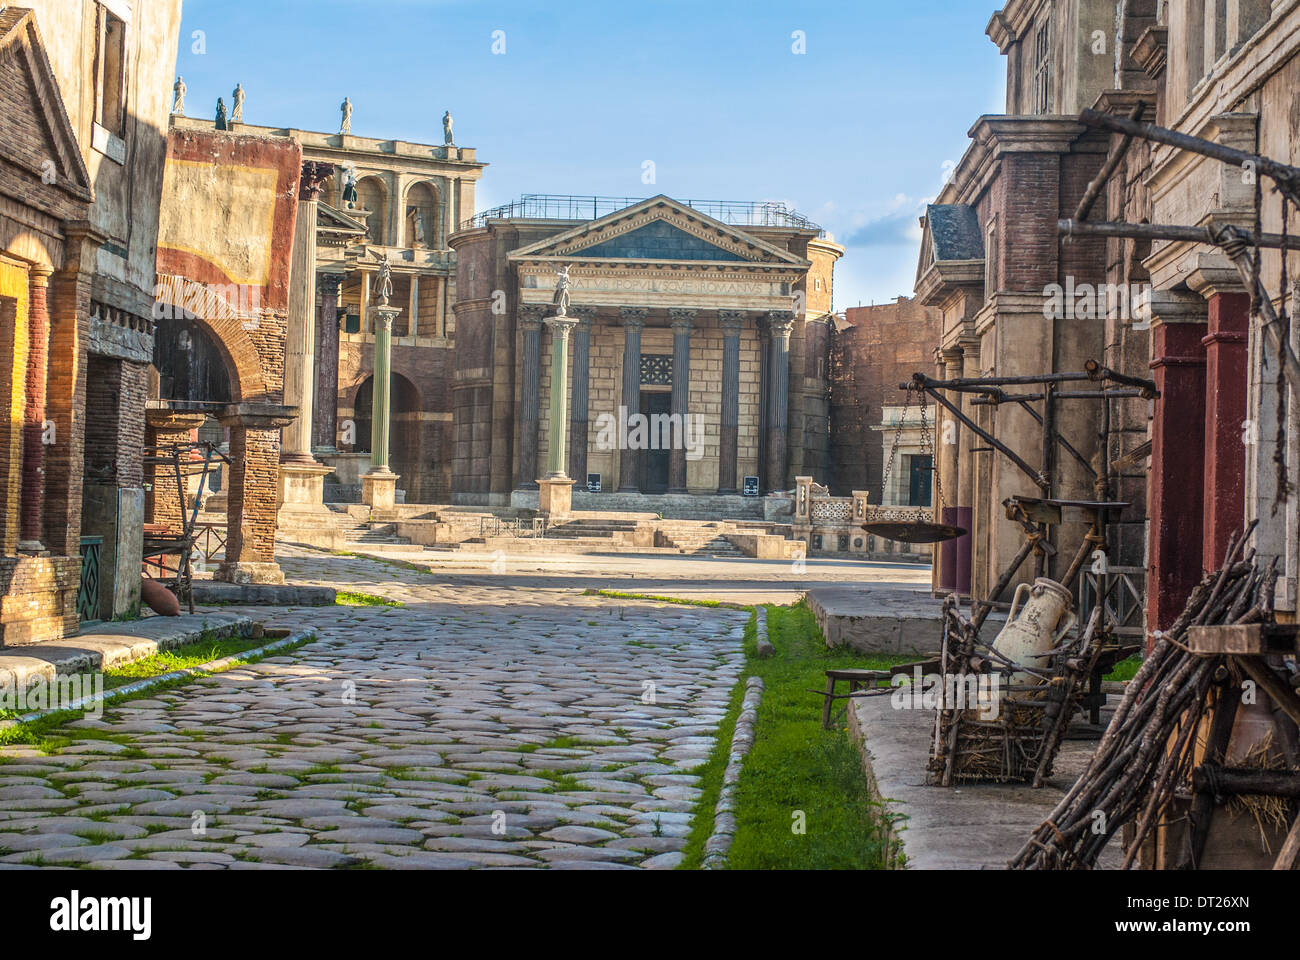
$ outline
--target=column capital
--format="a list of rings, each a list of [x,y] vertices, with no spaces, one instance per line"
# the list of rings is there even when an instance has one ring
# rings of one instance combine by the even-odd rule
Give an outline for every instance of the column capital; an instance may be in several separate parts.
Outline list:
[[[49,266],[38,264],[34,264],[28,270],[29,284],[33,287],[48,287],[49,280],[53,272]]]
[[[648,308],[636,307],[620,307],[620,316],[623,326],[627,328],[643,328],[649,312]]]
[[[381,324],[384,331],[391,333],[394,319],[402,312],[400,308],[383,306],[373,308],[373,312],[376,318],[378,324]]]
[[[339,291],[339,287],[344,280],[344,276],[340,274],[325,272],[319,272],[317,275],[317,292],[323,296],[327,296],[331,294],[337,295]]]
[[[62,274],[71,274],[82,273],[88,275],[94,273],[97,253],[101,245],[109,239],[88,220],[64,221],[63,226],[65,258]]]
[[[304,161],[301,170],[299,199],[303,201],[319,201],[324,182],[334,175],[334,165],[317,161]]]
[[[948,363],[958,363],[962,361],[965,352],[959,347],[954,346],[939,348],[937,353],[941,362]]]
[[[571,308],[571,315],[577,318],[580,324],[589,327],[593,324],[598,314],[597,308],[589,306],[577,306]]]
[[[551,330],[553,336],[557,336],[564,340],[568,339],[571,332],[578,325],[580,321],[571,317],[550,316],[544,320],[545,325]]]
[[[768,319],[768,328],[771,335],[784,339],[789,337],[792,332],[794,323],[794,313],[790,311],[769,311],[767,315]]]
[[[670,324],[675,334],[689,334],[694,328],[694,322],[698,315],[698,310],[678,308],[669,309]]]
[[[746,311],[734,310],[720,310],[718,314],[720,327],[727,337],[738,336],[743,329],[747,315]]]
[[[539,329],[547,312],[547,308],[543,305],[529,304],[524,304],[519,309],[519,317],[521,322],[531,329]]]

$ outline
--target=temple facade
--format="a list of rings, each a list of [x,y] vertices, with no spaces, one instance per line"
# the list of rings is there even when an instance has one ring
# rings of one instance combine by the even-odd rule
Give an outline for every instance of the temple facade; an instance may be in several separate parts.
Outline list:
[[[828,368],[833,267],[844,251],[817,226],[779,204],[682,202],[662,195],[645,200],[533,197],[478,215],[449,239],[456,256],[456,358],[451,383],[454,424],[451,464],[451,502],[486,506],[536,506],[538,480],[550,455],[553,335],[571,336],[563,427],[567,474],[576,481],[573,505],[587,509],[645,507],[672,497],[708,497],[719,516],[745,509],[743,495],[792,488],[795,475],[825,476],[830,460]],[[556,313],[557,270],[568,267],[573,331],[555,334],[544,321]]]

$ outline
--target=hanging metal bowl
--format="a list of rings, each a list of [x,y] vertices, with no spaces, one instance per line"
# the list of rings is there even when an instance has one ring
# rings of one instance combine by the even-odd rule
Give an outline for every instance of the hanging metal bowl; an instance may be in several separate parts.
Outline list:
[[[924,544],[944,542],[959,538],[967,533],[966,529],[952,525],[935,522],[927,511],[893,511],[879,509],[860,526],[864,531],[891,541]]]

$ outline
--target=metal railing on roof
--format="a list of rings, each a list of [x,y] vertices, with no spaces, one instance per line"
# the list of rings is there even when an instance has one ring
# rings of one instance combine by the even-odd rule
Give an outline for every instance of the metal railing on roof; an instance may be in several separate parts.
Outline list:
[[[594,220],[642,202],[647,198],[526,194],[517,200],[479,213],[472,218],[461,223],[461,229],[471,229],[485,226],[490,220],[507,219],[544,219],[585,221]],[[815,231],[820,237],[826,234],[822,228],[780,201],[713,201],[682,200],[675,201],[722,222],[736,226],[776,226]]]

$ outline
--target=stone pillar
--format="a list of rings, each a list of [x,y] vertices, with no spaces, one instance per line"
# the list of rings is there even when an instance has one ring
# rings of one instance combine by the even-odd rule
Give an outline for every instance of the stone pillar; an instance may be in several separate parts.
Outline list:
[[[337,403],[340,330],[338,310],[341,278],[338,274],[321,273],[319,279],[320,310],[316,342],[316,382],[313,421],[313,450],[332,455],[337,453]]]
[[[284,372],[284,403],[299,409],[299,419],[285,428],[281,454],[283,462],[318,467],[311,450],[315,377],[314,308],[316,300],[317,218],[322,183],[333,175],[334,166],[306,160],[302,166],[298,208],[293,245],[288,318],[286,328]]]
[[[548,473],[539,483],[539,509],[553,518],[562,518],[570,513],[573,481],[566,473],[567,458],[566,441],[569,426],[568,383],[568,351],[570,334],[579,321],[566,316],[555,316],[544,319],[552,334],[552,355],[550,389],[550,408],[548,456]]]
[[[297,414],[292,408],[272,404],[239,403],[226,407],[219,419],[230,432],[230,460],[228,495],[228,533],[224,561],[214,574],[214,579],[237,583],[283,583],[283,577],[274,555],[277,524],[277,489],[279,485],[281,428],[293,422]]]
[[[518,462],[518,488],[525,490],[537,489],[537,481],[540,474],[538,462],[538,438],[540,415],[540,390],[541,334],[542,318],[545,310],[542,306],[528,305],[520,308],[520,321],[523,331],[520,410],[519,415]]]
[[[45,453],[44,449],[50,326],[47,299],[47,291],[51,272],[47,267],[33,266],[29,271],[28,332],[28,351],[25,381],[25,405],[23,423],[23,453],[20,503],[21,511],[19,551],[38,553],[45,551],[42,543],[44,516]]]
[[[374,308],[375,326],[374,368],[372,398],[371,468],[362,478],[363,500],[374,510],[390,509],[394,506],[397,476],[389,468],[389,451],[391,408],[391,357],[393,320],[402,311],[398,308],[382,305]]]
[[[724,339],[723,346],[722,384],[718,495],[737,495],[739,404],[740,342],[745,315],[742,311],[720,311],[719,318]]]
[[[789,384],[789,343],[793,325],[793,314],[789,311],[772,311],[769,315],[769,332],[771,339],[768,385],[768,413],[766,446],[768,473],[768,493],[784,489],[787,463]]]
[[[1219,569],[1225,557],[1229,538],[1241,528],[1245,513],[1245,470],[1246,446],[1242,440],[1247,408],[1247,365],[1250,297],[1248,293],[1215,291],[1208,298],[1208,334],[1201,340],[1206,349],[1205,449],[1206,472],[1203,487],[1203,530],[1202,569],[1206,572]]]
[[[973,447],[982,445],[982,441],[966,426],[959,424],[956,434],[958,451],[956,495],[956,524],[969,532],[956,541],[955,574],[955,589],[961,596],[970,596],[972,591],[974,544],[974,515],[976,468],[976,457],[970,452]],[[960,367],[946,364],[950,377],[980,377],[981,350],[978,339],[962,340]],[[978,409],[971,404],[972,394],[960,394],[960,410],[975,423]],[[993,577],[1001,575],[999,570]]]
[[[960,451],[960,443],[945,443],[945,437],[959,438],[960,423],[947,411],[936,405],[936,424],[938,434],[935,447],[938,457],[939,480],[947,500],[940,510],[939,523],[962,527],[959,519],[958,495],[960,487],[958,479]],[[958,585],[958,571],[959,541],[948,541],[939,545],[939,561],[936,566],[938,592],[946,594],[956,590]],[[962,376],[962,351],[958,347],[941,350],[937,376],[944,379],[956,379]],[[968,558],[970,550],[970,536],[969,532],[959,540],[965,541],[965,551]],[[946,422],[952,422],[952,428],[944,428]]]
[[[670,404],[670,412],[681,431],[674,438],[669,454],[669,480],[667,492],[683,494],[688,492],[687,475],[687,453],[685,442],[688,435],[687,419],[690,415],[689,407],[690,373],[690,337],[698,311],[687,309],[671,309],[670,314],[673,337],[673,368]]]
[[[573,311],[578,320],[573,337],[572,407],[570,422],[571,447],[569,457],[569,475],[585,490],[588,461],[589,428],[590,368],[590,346],[592,329],[597,309],[589,307],[576,307]]]
[[[626,425],[627,418],[640,412],[641,337],[649,309],[623,307],[620,312],[625,333],[623,361],[620,424]],[[639,492],[640,451],[630,449],[625,442],[620,455],[620,474],[618,492]],[[621,426],[619,433],[626,433],[626,426]]]
[[[769,400],[771,336],[767,318],[763,317],[758,321],[759,337],[759,412],[757,434],[757,460],[756,469],[761,490],[766,491],[769,487],[767,465],[767,440],[769,417]]]
[[[1202,341],[1205,330],[1206,303],[1199,295],[1155,290],[1152,295],[1152,358],[1150,364],[1160,397],[1154,404],[1148,495],[1149,538],[1148,545],[1147,632],[1170,627],[1202,575],[1201,550],[1203,535],[1203,487],[1205,472],[1205,348]]]
[[[413,339],[419,335],[418,325],[419,321],[419,276],[413,273],[410,278],[409,316],[408,333]]]

